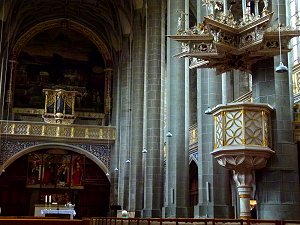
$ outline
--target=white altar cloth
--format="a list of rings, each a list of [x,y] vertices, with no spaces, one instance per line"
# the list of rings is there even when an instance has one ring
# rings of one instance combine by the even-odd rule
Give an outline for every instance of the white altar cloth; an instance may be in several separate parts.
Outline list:
[[[41,215],[44,216],[47,214],[58,214],[69,215],[71,220],[72,218],[73,220],[73,218],[76,214],[75,210],[73,209],[42,209],[41,211]]]

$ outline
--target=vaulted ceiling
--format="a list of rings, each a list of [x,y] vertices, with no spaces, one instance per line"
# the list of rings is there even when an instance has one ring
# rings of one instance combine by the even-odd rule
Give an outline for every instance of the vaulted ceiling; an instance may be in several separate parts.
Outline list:
[[[37,24],[47,21],[60,18],[74,21],[88,28],[97,34],[98,36],[110,51],[118,51],[121,49],[122,41],[122,37],[130,34],[132,30],[132,20],[133,10],[139,8],[143,8],[144,0],[53,0],[49,1],[41,0],[2,0],[0,3],[0,18],[2,22],[3,29],[2,34],[4,38],[2,42],[2,51],[6,46],[11,46],[17,42],[18,38],[28,31],[29,29]]]

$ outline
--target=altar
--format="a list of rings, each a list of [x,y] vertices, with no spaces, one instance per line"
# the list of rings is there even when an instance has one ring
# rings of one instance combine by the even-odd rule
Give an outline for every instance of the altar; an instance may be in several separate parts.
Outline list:
[[[47,216],[52,217],[50,216],[61,217],[66,218],[73,219],[76,214],[76,212],[74,209],[74,207],[70,207],[62,205],[48,204],[49,205],[43,204],[37,204],[36,203],[35,208],[34,216],[38,216],[47,217]]]

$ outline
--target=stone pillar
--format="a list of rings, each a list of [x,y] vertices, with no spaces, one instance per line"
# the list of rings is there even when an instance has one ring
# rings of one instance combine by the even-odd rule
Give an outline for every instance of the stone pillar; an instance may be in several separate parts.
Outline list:
[[[254,183],[254,176],[253,178],[254,171],[250,170],[243,170],[237,171],[239,170],[234,170],[233,173],[233,177],[236,184],[239,197],[240,213],[240,219],[249,219],[251,218],[250,209],[250,199],[252,195],[252,187]]]
[[[297,147],[293,142],[292,113],[292,107],[290,104],[290,96],[288,74],[278,74],[274,72],[275,69],[273,59],[258,62],[253,68],[253,98],[255,102],[267,103],[271,105],[276,109],[272,119],[273,147],[275,154],[270,160],[267,168],[263,171],[257,172],[256,178],[257,182],[258,218],[263,219],[299,219],[299,183],[297,155]],[[272,213],[276,210],[276,214]]]
[[[8,72],[9,70],[9,75],[6,75],[4,70],[3,72],[4,76],[10,77],[9,78],[8,90],[7,88],[3,86],[4,90],[6,89],[6,98],[5,101],[7,102],[7,106],[6,111],[7,109],[7,115],[10,111],[11,114],[6,116],[6,118],[10,118],[13,119],[12,116],[12,114],[13,100],[14,98],[13,93],[12,89],[13,90],[14,81],[16,74],[16,69],[18,62],[14,60],[9,60],[9,63],[8,68],[9,66]],[[3,96],[4,97],[5,99],[5,96]]]
[[[130,38],[123,38],[123,45],[120,65],[119,86],[118,85],[119,97],[118,95],[119,109],[116,115],[119,117],[117,125],[118,125],[118,137],[120,137],[118,144],[115,149],[118,149],[118,166],[117,164],[118,172],[118,204],[121,204],[122,209],[129,210],[129,187],[130,167],[130,163],[126,160],[130,160],[131,148],[130,142],[131,134],[131,90],[132,76],[131,72],[132,70],[130,61],[132,52],[132,46]]]
[[[185,102],[185,60],[178,58],[172,56],[181,51],[181,44],[170,39],[167,39],[167,87],[168,91],[167,98],[167,109],[168,111],[167,128],[173,135],[167,139],[166,166],[166,181],[167,183],[165,192],[166,198],[164,210],[164,217],[188,217],[188,181],[189,183],[188,174],[188,157],[185,140],[186,140],[188,133],[185,133],[185,116],[185,108],[189,107]],[[184,11],[185,7],[185,0],[168,0],[168,14],[167,18],[169,18],[168,24],[167,33],[172,34],[176,34],[177,28],[177,23],[179,15],[178,11]]]
[[[163,24],[161,19],[164,14],[162,10],[162,0],[152,0],[147,2],[148,11],[147,18],[147,40],[148,38],[147,47],[147,83],[145,84],[147,87],[147,141],[146,147],[147,151],[145,175],[145,188],[144,192],[145,198],[143,213],[143,217],[161,217],[161,210],[163,199],[163,158],[162,137],[162,133],[161,126],[162,122],[161,113],[163,113],[161,94],[162,88],[162,80],[161,73],[162,75],[161,62],[161,49],[162,41],[161,37]]]
[[[111,68],[107,68],[103,71],[105,71],[105,79],[104,102],[104,112],[107,118],[106,117],[107,123],[105,124],[109,125],[111,122],[110,120],[109,122],[111,115],[111,78],[112,70]]]
[[[118,193],[119,185],[119,159],[120,154],[118,150],[119,148],[120,150],[120,140],[121,139],[117,138],[115,144],[111,146],[110,170],[110,174],[109,176],[111,184],[110,193],[110,205],[121,205],[120,199],[118,198],[119,192]],[[112,71],[113,73],[112,80],[113,78],[112,87],[112,97],[115,101],[112,101],[112,108],[111,121],[112,125],[117,127],[118,128],[117,133],[120,133],[121,129],[120,128],[119,129],[121,116],[120,115],[120,94],[121,90],[120,88],[121,82],[120,78],[121,76],[120,69],[121,71],[121,66],[116,64]],[[112,212],[110,214],[111,216],[115,216],[117,215]]]
[[[198,131],[198,189],[199,187],[198,196],[198,205],[194,206],[194,217],[211,217],[228,218],[232,217],[233,211],[230,200],[231,200],[231,195],[229,186],[229,172],[221,167],[217,163],[210,154],[213,149],[213,116],[204,114],[208,107],[214,107],[222,102],[222,77],[216,75],[215,70],[211,69],[197,69],[197,109]],[[205,8],[200,5],[202,5],[201,1],[197,1],[197,21],[202,21],[205,14]]]
[[[243,20],[245,20],[245,16],[247,12],[247,5],[246,0],[242,0],[242,8],[243,16]]]
[[[256,16],[260,15],[259,14],[259,9],[258,5],[260,1],[261,0],[255,0],[255,4],[254,8],[255,10],[254,11]]]
[[[196,124],[197,122],[197,81],[197,70],[195,69],[190,71],[190,79],[189,83],[190,91],[189,90],[190,102],[189,111],[190,111],[189,115],[190,119],[190,125]]]
[[[252,67],[253,83],[253,98],[255,102],[261,102],[268,103],[276,109],[272,119],[273,147],[275,154],[270,160],[266,169],[256,173],[258,204],[257,209],[258,218],[263,219],[276,219],[280,220],[289,219],[299,219],[300,206],[299,199],[299,183],[298,166],[297,157],[298,159],[297,147],[293,142],[292,114],[292,110],[289,80],[289,73],[284,73],[280,74],[275,72],[275,68],[279,63],[278,55],[275,60],[271,59],[258,62]],[[280,21],[285,24],[285,1],[280,1]],[[272,1],[272,9],[275,13],[274,18],[277,18],[277,0]],[[283,54],[283,63],[287,66],[287,57]]]
[[[233,96],[233,100],[234,100],[245,94],[250,91],[249,82],[249,77],[250,75],[248,73],[236,70],[234,70],[232,71],[233,77],[233,89],[234,91]]]
[[[222,77],[222,102],[223,104],[228,103],[233,101],[234,94],[233,89],[233,76],[232,72],[226,72],[221,75]]]
[[[219,166],[218,164],[210,154],[213,149],[213,139],[214,135],[213,130],[213,116],[204,114],[204,111],[209,107],[213,107],[221,103],[222,99],[222,77],[216,75],[214,69],[198,69],[197,84],[198,89],[197,98],[198,120],[198,173],[199,177],[198,181],[199,185],[199,194],[198,205],[194,207],[194,217],[204,217],[231,218],[233,215],[233,209],[231,205],[230,178],[229,171]]]
[[[143,161],[142,159],[143,141],[143,121],[144,90],[144,69],[145,47],[145,26],[141,19],[143,15],[141,10],[143,9],[139,8],[135,10],[134,17],[133,35],[134,35],[133,45],[132,74],[132,80],[133,78],[132,87],[134,93],[132,96],[132,118],[134,118],[132,121],[132,136],[131,140],[132,144],[131,153],[130,179],[129,210],[131,211],[135,211],[135,217],[141,217],[143,208],[143,193],[144,195],[143,187],[144,183],[143,178]]]

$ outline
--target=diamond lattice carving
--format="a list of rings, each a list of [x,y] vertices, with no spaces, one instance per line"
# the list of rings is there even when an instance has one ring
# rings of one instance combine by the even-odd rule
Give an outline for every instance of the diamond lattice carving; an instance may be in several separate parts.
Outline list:
[[[244,116],[246,117],[244,118],[245,124],[245,141],[247,145],[262,145],[263,143],[262,137],[263,137],[262,133],[263,131],[262,117],[260,113],[255,112],[251,111],[246,111]]]
[[[232,112],[227,112],[225,115],[225,128],[224,126],[225,134],[225,145],[238,145],[243,144],[242,135],[242,112],[240,111],[230,111]]]
[[[223,130],[222,132],[223,126],[222,121],[222,117],[221,112],[219,115],[215,116],[215,148],[218,148],[222,146],[223,142]]]
[[[27,134],[27,128],[26,124],[19,124],[16,126],[14,126],[14,131],[15,133],[19,133],[25,135]]]
[[[214,120],[215,126],[214,135],[215,139],[214,148],[219,149],[226,147],[226,148],[230,148],[230,146],[241,146],[239,147],[233,147],[236,148],[240,148],[243,146],[250,147],[252,148],[256,146],[265,147],[271,147],[270,121],[270,117],[269,106],[261,103],[230,103],[232,104],[220,105],[213,109],[214,115]]]

